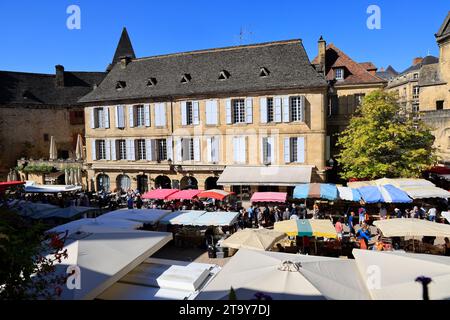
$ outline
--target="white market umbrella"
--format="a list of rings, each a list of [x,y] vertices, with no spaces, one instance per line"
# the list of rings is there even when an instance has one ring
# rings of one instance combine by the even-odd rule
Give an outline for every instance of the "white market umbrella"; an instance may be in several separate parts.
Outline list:
[[[431,278],[431,282],[428,286],[430,300],[443,299],[450,299],[450,257],[422,254],[395,252],[390,252],[354,249],[353,254],[361,276],[365,278],[372,298],[376,300],[423,300],[423,294],[422,284],[416,281],[417,278],[423,276]]]
[[[254,298],[255,293],[261,292],[268,295],[275,300],[311,300],[334,299],[369,299],[370,296],[361,277],[359,277],[355,262],[352,260],[324,257],[240,249],[230,260],[210,283],[202,291],[196,299],[207,300],[228,299],[231,286],[234,290],[238,300],[249,300]]]
[[[392,219],[374,221],[374,225],[380,229],[384,236],[389,237],[421,237],[425,236],[438,237],[450,237],[450,225],[443,224],[415,218],[405,218],[401,219],[396,218]]]
[[[271,249],[276,242],[286,237],[285,233],[267,229],[253,229],[247,228],[236,232],[222,242],[222,246],[237,249],[245,248],[246,249],[263,250],[263,251]]]
[[[52,137],[51,135],[50,140],[50,145],[49,156],[49,160],[56,160],[57,158],[57,152],[56,143],[53,135]]]
[[[84,149],[83,145],[82,138],[81,134],[78,134],[77,139],[76,148],[75,152],[76,160],[83,160],[85,157],[84,153]]]

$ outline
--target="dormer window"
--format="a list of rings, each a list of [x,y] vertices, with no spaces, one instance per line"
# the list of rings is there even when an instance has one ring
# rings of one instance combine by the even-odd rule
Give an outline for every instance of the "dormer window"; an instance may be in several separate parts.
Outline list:
[[[260,69],[259,76],[261,77],[265,77],[269,76],[270,73],[268,69],[264,67],[261,67]]]
[[[186,83],[190,82],[191,78],[190,74],[184,74],[181,80],[181,83]]]
[[[158,83],[157,82],[156,78],[149,78],[147,81],[147,86],[150,87],[154,86]]]
[[[117,81],[116,86],[116,90],[121,90],[125,88],[126,86],[126,82],[124,81]]]
[[[343,80],[344,78],[344,69],[342,68],[336,68],[335,71],[335,79],[338,80]]]
[[[221,80],[225,80],[229,78],[230,77],[230,73],[228,71],[224,70],[222,70],[219,74],[219,75],[218,79]]]

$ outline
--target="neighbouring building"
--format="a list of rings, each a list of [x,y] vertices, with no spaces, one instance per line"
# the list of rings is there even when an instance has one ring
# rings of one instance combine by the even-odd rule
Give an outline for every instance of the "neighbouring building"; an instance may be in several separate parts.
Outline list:
[[[75,146],[78,134],[84,135],[84,115],[83,106],[77,101],[92,90],[93,86],[100,83],[104,76],[102,72],[85,72],[65,71],[63,66],[57,64],[55,74],[42,74],[4,71],[0,71],[0,180],[5,180],[9,170],[17,165],[17,159],[26,158],[28,163],[38,159],[40,166],[49,157],[50,137],[54,136],[56,143],[59,159],[67,160],[74,157]]]
[[[325,180],[325,160],[327,83],[310,62],[301,41],[291,40],[195,51],[140,58],[136,58],[128,37],[122,34],[117,51],[122,55],[112,65],[103,82],[79,101],[85,104],[87,165],[91,188],[96,190],[137,189],[142,192],[151,188],[190,188],[207,189],[224,187],[245,196],[255,191],[277,190],[290,192],[297,183]]]
[[[371,62],[365,62],[359,63],[355,61],[341,50],[331,43],[327,45],[324,39],[321,37],[318,43],[318,55],[313,61],[318,71],[324,74],[329,84],[327,111],[327,137],[326,160],[332,159],[338,151],[336,147],[337,135],[346,128],[352,115],[360,104],[364,96],[374,90],[385,88],[387,81],[377,74],[377,67]],[[329,172],[331,177],[333,173]]]
[[[396,77],[399,74],[390,64],[386,69],[382,68],[378,71],[376,73],[377,76],[386,80],[387,81],[389,81]]]
[[[437,43],[439,47],[439,59],[436,59],[431,63],[421,66],[418,85],[420,89],[419,103],[420,105],[420,115],[421,119],[431,126],[436,139],[434,144],[437,148],[441,163],[450,165],[450,11],[447,15],[439,30],[435,35]]]

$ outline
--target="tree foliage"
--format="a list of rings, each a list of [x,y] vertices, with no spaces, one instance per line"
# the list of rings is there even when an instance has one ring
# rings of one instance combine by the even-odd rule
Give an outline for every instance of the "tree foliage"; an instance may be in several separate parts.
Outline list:
[[[4,207],[0,207],[0,300],[10,300],[53,299],[59,296],[65,283],[67,276],[60,276],[55,273],[55,263],[67,257],[67,251],[63,249],[66,236],[59,236],[55,234],[44,235],[42,225],[26,221],[15,213]]]
[[[420,177],[421,173],[435,163],[437,159],[433,146],[434,138],[429,127],[419,120],[412,120],[400,115],[400,108],[395,94],[377,90],[367,95],[354,115],[350,120],[349,126],[339,135],[337,144],[340,149],[337,159],[341,167],[341,177],[345,179],[355,178],[372,179],[386,177],[390,178],[403,177]]]

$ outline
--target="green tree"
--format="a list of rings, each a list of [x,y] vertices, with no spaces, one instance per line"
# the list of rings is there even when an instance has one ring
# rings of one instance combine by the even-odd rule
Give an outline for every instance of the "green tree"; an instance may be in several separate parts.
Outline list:
[[[397,101],[397,95],[378,90],[367,95],[358,109],[350,120],[349,127],[339,135],[337,144],[340,149],[337,159],[341,168],[341,177],[345,179],[355,178],[372,179],[386,177],[390,178],[403,177],[420,177],[421,173],[435,163],[437,159],[433,146],[434,138],[429,127],[419,120],[413,120],[401,115],[401,109]]]

